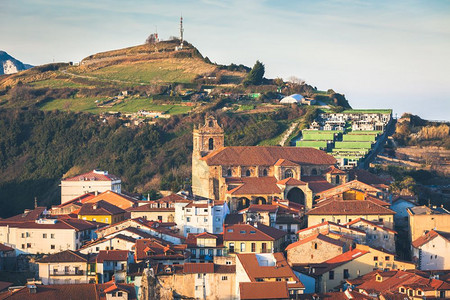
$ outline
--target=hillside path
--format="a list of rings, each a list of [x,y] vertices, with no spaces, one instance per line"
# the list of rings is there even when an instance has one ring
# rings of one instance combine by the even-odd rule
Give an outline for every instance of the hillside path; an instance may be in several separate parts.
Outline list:
[[[282,138],[280,142],[279,143],[280,146],[285,146],[285,144],[288,138],[292,133],[295,129],[299,123],[297,122],[293,122],[286,132],[284,133]]]

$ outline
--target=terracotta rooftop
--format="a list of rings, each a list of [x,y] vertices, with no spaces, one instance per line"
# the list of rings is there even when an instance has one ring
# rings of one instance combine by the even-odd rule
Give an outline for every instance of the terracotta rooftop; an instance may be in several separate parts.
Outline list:
[[[278,210],[278,206],[276,205],[262,204],[264,205],[255,204],[251,204],[249,207],[242,210],[239,212],[247,212],[251,213],[264,212],[274,213]]]
[[[344,175],[348,174],[344,171],[339,169],[334,166],[332,166],[326,170],[325,173],[325,174],[340,175]]]
[[[343,226],[351,226],[355,224],[360,222],[365,223],[372,226],[376,227],[382,230],[387,231],[392,233],[397,234],[397,232],[389,228],[385,227],[380,224],[378,224],[374,222],[367,220],[363,218],[358,218],[354,220],[350,222],[349,222]]]
[[[120,194],[109,190],[104,192],[103,192],[92,198],[87,198],[82,200],[82,203],[93,203],[98,202],[102,200],[115,205],[123,209],[124,209],[128,208],[132,206],[136,206],[139,200],[135,198],[125,194]]]
[[[270,227],[260,223],[257,223],[255,227],[249,224],[242,224],[226,225],[224,232],[224,240],[227,241],[274,241],[279,239],[288,234],[284,231],[280,230],[273,227]]]
[[[45,219],[42,223],[38,223],[39,221],[14,222],[5,222],[5,220],[0,220],[0,226],[8,226],[18,228],[41,229],[73,229],[76,231],[82,231],[91,229],[92,230],[97,228],[98,223],[79,219],[71,218],[61,218],[57,219]],[[53,222],[49,221],[53,220]]]
[[[113,181],[120,180],[120,178],[114,175],[106,173],[106,174],[100,171],[101,172],[94,170],[89,172],[72,177],[68,178],[62,179],[62,181]]]
[[[299,185],[306,185],[306,182],[300,180],[294,179],[296,178],[289,177],[277,182],[277,184],[282,185],[298,186]]]
[[[202,158],[209,165],[245,166],[264,165],[268,166],[273,165],[280,159],[285,159],[300,165],[332,165],[336,164],[336,160],[331,156],[320,150],[312,148],[288,147],[266,146],[235,146],[233,147],[223,147]]]
[[[307,212],[308,215],[375,215],[392,215],[396,213],[389,209],[382,206],[376,204],[371,201],[351,200],[332,200],[327,203],[315,208],[314,208]]]
[[[46,207],[38,207],[32,210],[27,210],[23,213],[15,216],[9,217],[11,218],[1,219],[2,222],[8,221],[6,222],[19,222],[30,221],[34,221],[40,218],[40,217],[46,209]]]
[[[281,299],[289,299],[289,294],[286,281],[273,281],[271,282],[239,282],[240,299]]]
[[[346,290],[345,292],[334,292],[322,293],[304,294],[300,294],[297,299],[300,300],[351,300],[349,299],[356,300],[373,300],[378,299],[355,291]],[[395,299],[391,299],[389,300],[393,300]]]
[[[391,292],[397,292],[401,286],[408,288],[409,287],[416,289],[427,290],[450,290],[450,284],[443,281],[422,276],[415,272],[396,270],[384,272],[374,271],[352,280],[346,280],[353,285],[357,285],[357,289],[363,290],[369,293],[379,294]],[[382,280],[375,280],[378,275]]]
[[[227,191],[228,194],[237,195],[263,194],[277,194],[281,193],[281,189],[277,185],[277,179],[274,177],[244,177],[240,178],[227,178],[226,180],[228,184],[232,179],[234,184],[240,184],[236,187],[231,190]]]
[[[243,214],[231,213],[229,214],[227,214],[225,218],[224,224],[229,225],[238,224],[243,222]]]
[[[4,290],[13,285],[14,284],[10,282],[0,281],[0,292]],[[1,298],[1,293],[0,295],[0,300]]]
[[[149,203],[149,204],[142,205],[137,207],[131,207],[126,209],[126,211],[133,212],[156,212],[161,211],[174,212],[176,208],[172,207],[153,207],[153,203]]]
[[[135,254],[136,260],[141,260],[149,258],[156,260],[160,259],[163,260],[172,259],[183,260],[189,256],[189,252],[186,251],[188,245],[184,244],[180,245],[175,245],[165,242],[165,243],[152,238],[150,239],[140,239],[136,241]]]
[[[289,279],[288,287],[304,288],[303,284],[300,281],[291,268],[288,264],[282,253],[264,254],[259,254],[249,253],[247,254],[237,254],[237,258],[242,265],[250,280],[253,282],[257,281],[258,278],[280,278]]]
[[[17,300],[51,300],[72,299],[95,300],[99,300],[99,296],[96,288],[96,284],[54,284],[50,285],[36,285],[36,293],[30,293],[29,288],[25,287],[12,293],[7,291],[0,294],[0,299]]]
[[[301,180],[307,183],[309,188],[316,194],[334,187],[334,185],[333,185],[327,181],[324,177],[320,176],[302,176]]]
[[[105,261],[127,261],[128,259],[129,251],[127,250],[100,250],[98,254],[96,259],[97,263],[102,263]]]
[[[93,203],[85,203],[81,208],[78,213],[80,215],[115,215],[125,213],[125,210],[122,209],[118,207],[103,200]]]
[[[188,274],[207,273],[214,273],[214,263],[184,263],[183,268],[183,273]]]
[[[14,251],[15,249],[4,244],[0,243],[0,252],[3,252]]]
[[[293,243],[287,246],[286,249],[287,250],[291,249],[309,242],[316,240],[321,240],[327,243],[332,244],[339,247],[343,247],[345,244],[344,242],[330,238],[326,236],[319,233],[314,235],[313,235]]]
[[[432,230],[424,234],[412,242],[412,246],[416,248],[418,248],[422,246],[435,238],[439,236],[443,237],[445,239],[450,242],[450,233],[440,231]]]
[[[321,227],[327,230],[336,231],[332,229],[334,228],[333,227],[337,229],[337,231],[342,232],[340,231],[349,232],[355,232],[364,235],[366,234],[365,231],[359,229],[353,228],[346,228],[348,227],[333,222],[327,221],[326,221],[319,224],[314,225],[297,231],[297,234],[304,232],[310,231],[315,229],[319,230]]]
[[[273,165],[278,166],[284,166],[289,167],[294,166],[298,166],[298,164],[286,159],[280,159]]]
[[[424,205],[425,206],[419,206],[408,208],[407,209],[407,210],[411,215],[415,215],[434,214],[450,214],[450,212],[445,209],[446,208],[440,207],[435,207],[431,208]]]
[[[88,260],[88,255],[87,255],[77,252],[70,250],[66,250],[64,251],[52,254],[45,256],[39,260],[37,261],[40,263],[47,263],[66,262],[87,262]]]

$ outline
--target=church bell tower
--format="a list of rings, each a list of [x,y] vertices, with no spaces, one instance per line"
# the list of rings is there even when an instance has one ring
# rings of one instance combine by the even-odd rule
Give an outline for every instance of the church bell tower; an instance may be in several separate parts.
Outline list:
[[[201,157],[205,156],[214,151],[224,146],[224,131],[222,127],[218,123],[215,117],[210,115],[206,117],[204,125],[197,126],[199,128],[194,128],[193,135],[193,156]]]

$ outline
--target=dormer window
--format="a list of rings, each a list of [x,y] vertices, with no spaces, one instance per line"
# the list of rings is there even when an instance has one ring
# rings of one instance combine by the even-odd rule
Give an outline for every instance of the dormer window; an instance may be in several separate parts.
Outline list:
[[[265,176],[263,177],[268,176],[268,172],[267,169],[264,169],[263,172],[263,176]]]
[[[293,171],[291,169],[287,169],[285,172],[285,178],[289,178],[293,177]]]
[[[231,169],[227,169],[227,176],[230,177],[232,176],[232,170]]]
[[[251,176],[251,171],[250,170],[246,170],[246,173],[245,173],[247,177]]]

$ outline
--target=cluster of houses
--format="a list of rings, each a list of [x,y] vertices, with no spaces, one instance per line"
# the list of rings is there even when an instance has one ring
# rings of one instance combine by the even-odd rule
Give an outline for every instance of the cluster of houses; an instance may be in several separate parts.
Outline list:
[[[342,171],[336,167],[336,159],[322,151],[310,148],[288,147],[224,147],[224,133],[216,119],[209,116],[203,125],[193,129],[192,191],[169,195],[157,200],[141,200],[122,191],[120,177],[98,170],[61,180],[61,204],[50,208],[36,207],[19,215],[0,220],[0,269],[16,268],[19,257],[26,256],[31,269],[36,270],[36,276],[23,287],[0,282],[0,299],[49,299],[65,297],[94,299],[417,299],[450,297],[450,213],[445,208],[419,206],[412,197],[393,195],[389,192],[389,179],[379,177],[363,170]],[[399,259],[397,243],[398,227],[406,228],[412,254],[410,260]]]
[[[326,112],[320,113],[317,119],[310,125],[310,129],[321,130],[345,130],[348,125],[351,125],[352,131],[378,131],[383,132],[391,120],[392,118],[392,110],[350,110],[339,113],[331,112]]]

